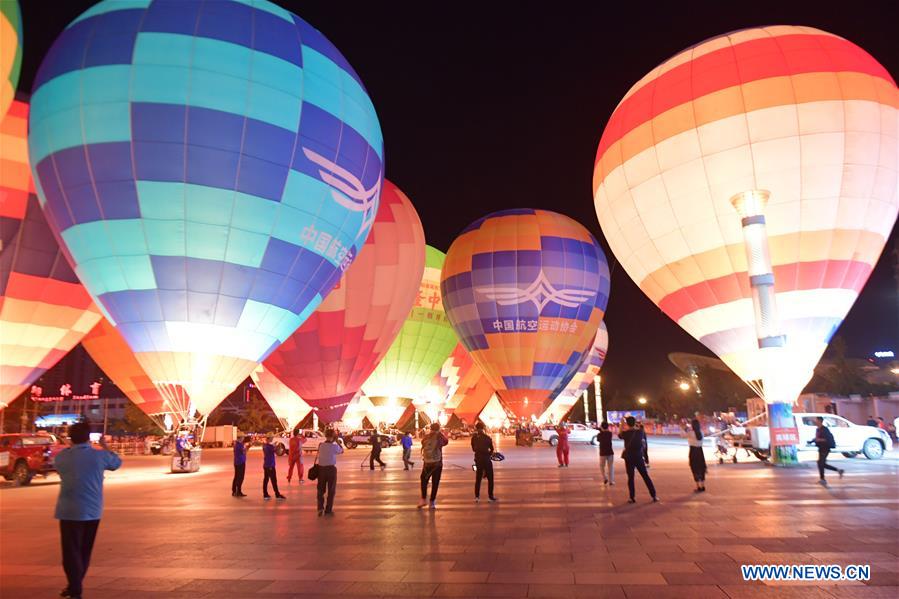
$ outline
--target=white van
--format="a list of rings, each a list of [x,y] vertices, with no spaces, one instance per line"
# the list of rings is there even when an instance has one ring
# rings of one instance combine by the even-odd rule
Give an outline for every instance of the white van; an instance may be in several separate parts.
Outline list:
[[[869,459],[880,459],[884,452],[892,449],[892,442],[886,431],[872,426],[857,425],[839,416],[826,413],[793,413],[799,435],[798,451],[817,451],[817,446],[808,442],[814,440],[817,426],[816,418],[820,416],[833,435],[836,446],[832,451],[841,453],[847,457],[854,457],[862,453]],[[750,427],[746,429],[752,445],[760,458],[767,455],[770,447],[769,427],[765,426]]]

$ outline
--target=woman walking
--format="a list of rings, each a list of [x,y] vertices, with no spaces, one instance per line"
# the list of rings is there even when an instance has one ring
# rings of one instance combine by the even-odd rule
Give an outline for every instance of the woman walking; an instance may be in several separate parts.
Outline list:
[[[320,444],[318,451],[317,464],[318,464],[317,497],[318,516],[327,515],[333,515],[333,505],[337,478],[336,459],[338,455],[343,453],[343,447],[338,443],[335,429],[327,429],[326,434],[326,441]],[[327,489],[327,504],[324,498]]]
[[[569,454],[570,450],[569,441],[569,433],[567,428],[564,424],[560,424],[556,429],[558,440],[556,451],[559,468],[568,467],[569,463]]]
[[[695,492],[705,492],[705,477],[707,468],[703,450],[703,435],[701,430],[701,426],[698,420],[694,418],[691,422],[691,430],[688,431],[687,435],[689,447],[689,462],[690,466],[696,486]]]

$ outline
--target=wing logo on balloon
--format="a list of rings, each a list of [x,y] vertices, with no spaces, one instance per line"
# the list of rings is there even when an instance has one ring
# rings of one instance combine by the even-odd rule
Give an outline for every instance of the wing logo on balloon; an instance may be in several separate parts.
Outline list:
[[[356,236],[357,240],[364,232],[368,230],[374,221],[377,209],[376,201],[379,196],[381,184],[380,179],[368,190],[358,177],[329,159],[303,146],[303,152],[309,160],[320,167],[319,174],[324,182],[333,187],[332,196],[338,204],[349,210],[363,213],[363,218]]]
[[[575,308],[587,301],[595,298],[595,293],[587,290],[563,289],[557,289],[548,279],[542,270],[539,276],[528,288],[523,290],[516,287],[509,287],[477,288],[477,292],[501,306],[508,306],[520,304],[530,301],[541,311],[550,303],[555,303],[564,307]]]

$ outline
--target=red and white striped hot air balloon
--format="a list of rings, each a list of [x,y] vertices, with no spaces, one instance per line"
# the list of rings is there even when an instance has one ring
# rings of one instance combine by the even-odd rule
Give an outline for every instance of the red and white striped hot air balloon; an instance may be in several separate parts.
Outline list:
[[[705,41],[667,60],[634,85],[614,111],[599,143],[593,182],[597,216],[612,250],[628,274],[663,311],[716,354],[766,400],[788,406],[806,385],[818,360],[870,275],[897,218],[898,90],[889,73],[872,56],[848,40],[810,27],[774,26],[737,31]]]

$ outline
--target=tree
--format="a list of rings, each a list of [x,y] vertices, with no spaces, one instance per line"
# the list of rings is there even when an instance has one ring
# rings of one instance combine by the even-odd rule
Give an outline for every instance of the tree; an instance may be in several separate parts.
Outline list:
[[[241,431],[256,433],[273,431],[278,425],[278,421],[268,404],[258,397],[254,395],[246,405],[238,425]]]
[[[164,434],[162,428],[158,425],[148,416],[133,403],[129,401],[125,404],[124,415],[122,419],[115,422],[113,427],[126,433],[145,434],[151,434],[155,435]]]

